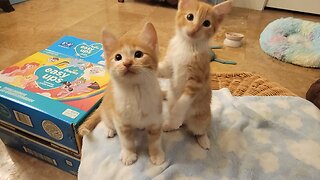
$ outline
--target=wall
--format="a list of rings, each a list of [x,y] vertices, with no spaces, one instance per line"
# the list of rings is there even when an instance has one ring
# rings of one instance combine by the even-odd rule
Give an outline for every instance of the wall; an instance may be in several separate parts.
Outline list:
[[[233,0],[233,4],[235,7],[239,7],[252,9],[257,10],[263,10],[264,7],[267,1],[268,0]]]

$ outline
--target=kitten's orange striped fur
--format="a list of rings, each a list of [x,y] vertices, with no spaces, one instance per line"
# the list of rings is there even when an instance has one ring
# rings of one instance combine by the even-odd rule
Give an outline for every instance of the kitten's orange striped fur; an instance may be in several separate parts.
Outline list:
[[[178,11],[176,15],[176,35],[171,39],[164,61],[160,62],[159,71],[159,75],[163,77],[170,77],[171,87],[167,93],[167,97],[169,106],[169,119],[165,120],[163,127],[165,131],[173,130],[178,128],[184,123],[191,132],[195,135],[200,146],[205,149],[210,149],[210,143],[207,132],[211,122],[211,114],[210,107],[211,99],[210,76],[210,66],[209,61],[210,59],[208,41],[213,36],[222,20],[224,15],[230,11],[231,7],[231,2],[227,1],[216,6],[212,6],[203,2],[196,0],[179,0]]]
[[[110,86],[106,89],[102,103],[99,107],[79,128],[79,134],[84,135],[90,133],[100,121],[104,122],[106,129],[106,133],[108,137],[112,137],[117,133],[119,136],[122,150],[120,155],[122,161],[125,165],[129,165],[133,163],[137,160],[137,156],[135,144],[135,129],[146,129],[148,136],[148,144],[150,159],[153,164],[163,164],[165,157],[161,144],[162,122],[162,96],[159,84],[156,75],[158,61],[157,54],[157,37],[155,29],[151,23],[147,23],[141,33],[137,37],[129,36],[131,37],[124,36],[118,40],[111,34],[105,31],[103,34],[103,44],[106,58],[106,65],[111,78]]]

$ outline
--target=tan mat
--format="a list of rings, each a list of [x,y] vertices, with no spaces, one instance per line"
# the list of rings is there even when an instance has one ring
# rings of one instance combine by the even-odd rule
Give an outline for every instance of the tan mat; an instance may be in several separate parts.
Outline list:
[[[217,90],[223,88],[228,88],[234,96],[298,96],[294,94],[294,93],[278,84],[253,73],[242,72],[240,73],[215,73],[211,75],[211,85],[213,90]]]

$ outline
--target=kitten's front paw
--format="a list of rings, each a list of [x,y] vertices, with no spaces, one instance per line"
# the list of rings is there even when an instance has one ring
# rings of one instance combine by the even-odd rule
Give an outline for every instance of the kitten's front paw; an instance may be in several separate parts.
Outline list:
[[[209,150],[210,148],[210,141],[207,135],[208,134],[203,134],[205,135],[196,136],[197,141],[200,146],[205,150]]]
[[[175,127],[171,125],[173,124],[168,123],[164,123],[162,126],[163,131],[166,132],[173,131],[177,129],[179,129],[179,127]]]
[[[165,155],[163,151],[161,150],[158,154],[151,156],[150,157],[151,162],[155,165],[161,165],[165,160]]]
[[[108,128],[106,128],[105,133],[105,134],[107,137],[108,138],[112,138],[116,135],[116,131],[112,129]]]
[[[137,154],[129,151],[121,151],[121,160],[123,163],[123,164],[127,166],[132,164],[137,161]]]
[[[164,132],[167,132],[179,129],[180,125],[176,125],[172,123],[169,122],[171,121],[166,121],[163,123],[163,127],[162,128]]]

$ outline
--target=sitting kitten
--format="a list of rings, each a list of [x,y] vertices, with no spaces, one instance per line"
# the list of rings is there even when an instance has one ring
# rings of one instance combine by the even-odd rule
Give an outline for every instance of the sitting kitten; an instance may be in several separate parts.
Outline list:
[[[111,34],[107,32],[103,32],[103,45],[106,57],[106,64],[111,78],[111,82],[105,93],[102,103],[99,107],[79,128],[79,134],[83,135],[87,134],[94,129],[101,119],[106,127],[106,132],[108,137],[113,137],[117,132],[121,143],[121,160],[126,165],[132,165],[137,159],[135,143],[135,129],[146,129],[148,136],[148,145],[150,158],[152,163],[158,165],[163,163],[166,158],[162,149],[161,135],[162,131],[162,100],[161,91],[156,74],[158,61],[157,54],[157,35],[153,25],[148,22],[138,37],[123,37],[118,40]]]
[[[176,34],[171,40],[164,60],[159,64],[159,76],[170,78],[171,86],[167,93],[169,112],[169,119],[165,120],[163,127],[164,131],[170,131],[178,128],[184,123],[191,132],[195,135],[200,146],[205,149],[209,149],[210,143],[207,133],[211,120],[211,112],[210,108],[211,98],[210,75],[210,66],[209,61],[210,57],[209,50],[208,41],[218,29],[218,25],[222,22],[223,16],[229,12],[231,8],[231,2],[227,1],[217,5],[213,6],[197,0],[179,0],[178,9],[176,17]]]

